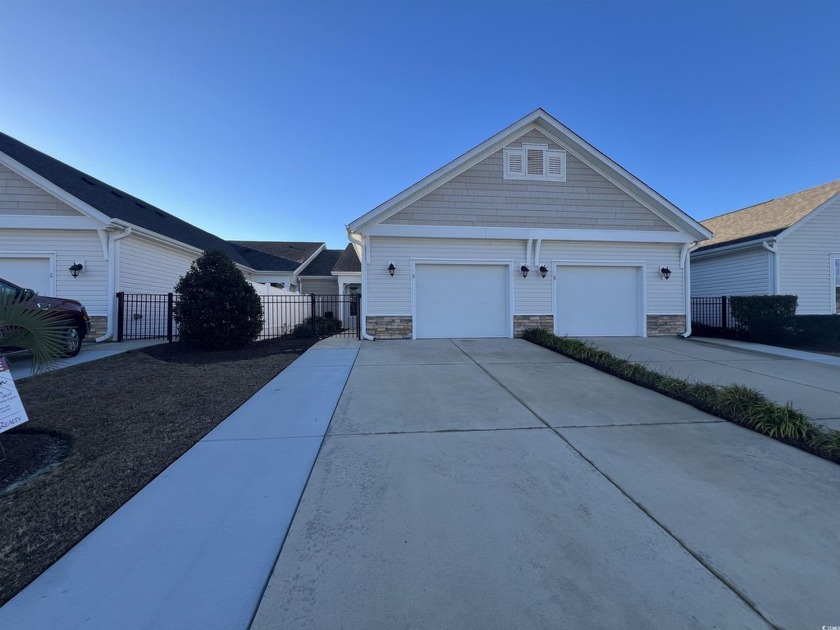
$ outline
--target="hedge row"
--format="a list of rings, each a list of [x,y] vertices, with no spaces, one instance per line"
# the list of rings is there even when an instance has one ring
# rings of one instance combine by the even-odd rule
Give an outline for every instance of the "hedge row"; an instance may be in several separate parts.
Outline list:
[[[779,344],[800,347],[817,347],[821,349],[832,351],[840,351],[840,318],[836,315],[797,315],[793,316],[770,316],[752,321],[749,327],[749,339],[760,343]]]
[[[834,462],[840,463],[840,431],[826,430],[789,404],[783,405],[770,401],[758,391],[741,385],[720,386],[704,383],[693,383],[655,371],[626,359],[619,358],[586,342],[574,338],[560,337],[541,329],[531,329],[524,332],[525,339],[627,381],[647,388],[693,406],[701,410],[797,447]]]

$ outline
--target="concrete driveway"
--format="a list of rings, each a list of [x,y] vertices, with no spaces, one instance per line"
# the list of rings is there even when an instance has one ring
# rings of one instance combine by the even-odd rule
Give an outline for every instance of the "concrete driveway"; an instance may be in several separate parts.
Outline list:
[[[656,370],[689,380],[719,384],[742,384],[756,389],[772,400],[783,404],[789,402],[816,421],[834,429],[840,429],[840,365],[806,360],[780,354],[770,354],[749,349],[753,344],[743,344],[733,347],[691,339],[655,337],[647,338],[602,338],[588,338],[587,340],[615,355],[627,358]],[[808,353],[790,352],[794,356],[808,356]]]
[[[579,627],[804,628],[840,625],[840,527],[840,467],[596,371],[521,340],[431,340],[363,343],[253,624],[254,628],[416,627],[535,628]]]

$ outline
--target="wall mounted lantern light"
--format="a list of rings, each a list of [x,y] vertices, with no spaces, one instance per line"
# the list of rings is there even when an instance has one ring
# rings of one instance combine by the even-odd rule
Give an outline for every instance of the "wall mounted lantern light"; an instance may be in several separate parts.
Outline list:
[[[83,270],[84,266],[82,263],[75,263],[69,267],[69,270],[73,278],[77,278],[80,272]]]
[[[529,271],[529,267],[526,265],[522,265],[520,269],[522,274],[523,278],[527,278]]]
[[[391,262],[387,268],[390,275],[392,278],[395,274],[396,268],[394,264]]]
[[[539,269],[540,274],[542,278],[545,278],[547,274],[548,270],[546,266],[542,265],[541,265]]]
[[[670,277],[672,272],[671,271],[668,267],[662,267],[660,270],[660,277],[665,280],[668,280]]]

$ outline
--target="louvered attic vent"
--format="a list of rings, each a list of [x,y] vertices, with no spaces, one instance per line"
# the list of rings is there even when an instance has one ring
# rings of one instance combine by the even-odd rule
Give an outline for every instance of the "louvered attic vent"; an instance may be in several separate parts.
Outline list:
[[[504,148],[504,179],[530,179],[562,181],[566,181],[566,152],[561,150],[549,150],[548,145],[532,144],[523,144],[521,148]]]

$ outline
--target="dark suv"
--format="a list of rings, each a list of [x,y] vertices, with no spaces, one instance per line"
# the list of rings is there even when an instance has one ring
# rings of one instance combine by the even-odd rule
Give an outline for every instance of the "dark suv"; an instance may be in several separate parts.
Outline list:
[[[90,319],[84,306],[76,300],[61,298],[40,296],[32,290],[20,287],[0,277],[0,295],[15,302],[19,302],[35,310],[47,311],[66,327],[64,331],[64,343],[63,356],[68,357],[76,356],[79,352],[84,338],[89,334],[91,327]],[[0,330],[0,350],[10,350],[14,348],[3,347],[2,330]]]

